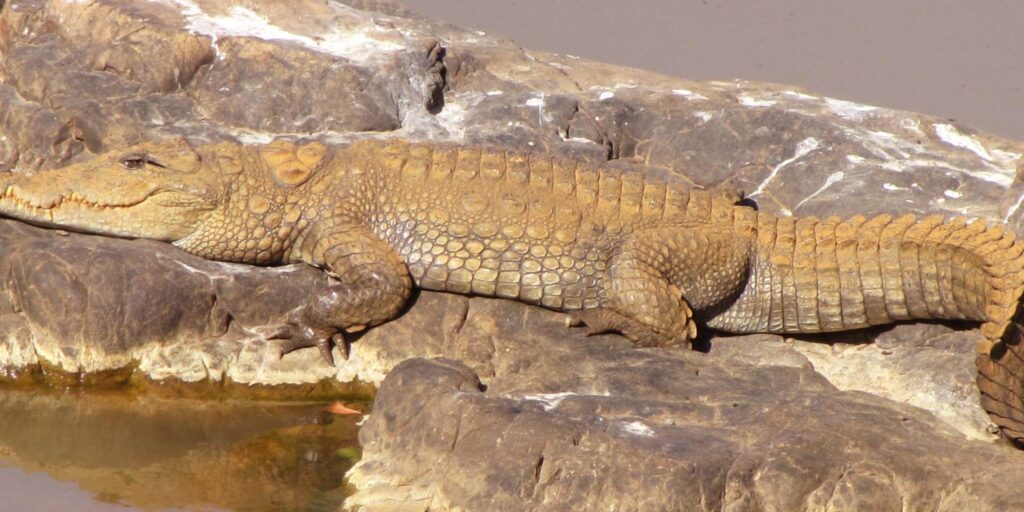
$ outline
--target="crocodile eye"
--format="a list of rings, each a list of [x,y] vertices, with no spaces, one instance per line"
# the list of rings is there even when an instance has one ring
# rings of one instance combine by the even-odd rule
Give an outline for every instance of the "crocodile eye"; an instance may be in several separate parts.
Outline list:
[[[143,154],[130,154],[123,157],[120,163],[123,168],[131,170],[139,169],[145,166],[148,162],[148,157]]]
[[[135,170],[140,169],[148,165],[161,168],[166,168],[166,166],[153,159],[153,158],[146,154],[140,153],[133,153],[125,156],[121,159],[120,163],[123,168],[131,170]]]

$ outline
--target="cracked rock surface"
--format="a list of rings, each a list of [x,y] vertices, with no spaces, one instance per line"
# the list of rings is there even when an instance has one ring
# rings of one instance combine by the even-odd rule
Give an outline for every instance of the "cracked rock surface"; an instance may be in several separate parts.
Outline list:
[[[349,361],[331,369],[311,350],[280,358],[261,336],[325,278],[307,267],[256,268],[201,260],[164,244],[67,234],[0,220],[0,365],[7,377],[90,381],[229,382],[246,386],[290,386],[299,394],[327,383],[385,382],[363,434],[364,460],[349,479],[359,490],[350,502],[367,510],[592,508],[650,509],[1003,510],[1020,508],[1021,454],[994,443],[974,385],[974,331],[967,326],[909,325],[806,341],[765,335],[711,338],[709,352],[636,350],[616,335],[585,339],[554,313],[505,301],[423,292],[404,316],[359,338]],[[564,153],[638,170],[645,164],[678,174],[697,186],[739,188],[765,211],[805,217],[900,212],[963,214],[1006,221],[1020,233],[1024,220],[1023,144],[980,133],[954,121],[825,98],[795,87],[751,82],[697,82],[520,48],[505,38],[459,29],[385,1],[28,0],[4,2],[0,18],[0,166],[13,172],[40,172],[144,139],[239,140],[260,144],[281,136],[341,143],[368,137],[457,141]]]
[[[1011,483],[1024,476],[1019,453],[991,445],[964,442],[960,434],[948,428],[936,428],[934,417],[918,408],[878,400],[869,394],[841,392],[808,367],[753,367],[682,352],[644,351],[620,352],[600,343],[585,349],[585,361],[563,352],[552,357],[585,382],[577,392],[526,393],[523,389],[541,389],[554,383],[543,369],[527,368],[489,381],[484,393],[475,373],[461,362],[448,359],[404,361],[392,371],[379,390],[374,412],[359,435],[367,455],[349,474],[361,489],[346,506],[374,510],[834,510],[1016,510],[1024,506],[1024,498]]]

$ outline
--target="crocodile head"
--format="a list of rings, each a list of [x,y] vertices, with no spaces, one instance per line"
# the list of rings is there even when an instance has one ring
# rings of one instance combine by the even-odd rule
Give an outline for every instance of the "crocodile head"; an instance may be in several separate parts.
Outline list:
[[[225,191],[223,175],[216,162],[205,162],[202,155],[182,141],[171,143],[142,143],[129,148],[110,152],[89,161],[31,175],[11,174],[0,178],[0,214],[47,227],[58,227],[76,231],[134,238],[146,238],[175,242],[194,232],[223,202]]]

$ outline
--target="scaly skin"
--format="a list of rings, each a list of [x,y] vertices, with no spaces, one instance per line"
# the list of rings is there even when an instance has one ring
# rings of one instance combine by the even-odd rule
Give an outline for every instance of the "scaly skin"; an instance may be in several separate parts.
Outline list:
[[[589,332],[619,331],[640,346],[676,346],[694,338],[698,322],[726,332],[814,333],[852,329],[910,319],[957,319],[983,322],[978,361],[982,403],[1009,438],[1024,440],[1024,360],[1017,308],[1024,285],[1024,246],[1001,226],[958,219],[877,216],[872,219],[777,218],[737,204],[738,195],[689,190],[676,183],[545,156],[401,142],[361,142],[342,148],[277,141],[262,147],[225,143],[195,149],[184,143],[147,143],[80,164],[33,176],[11,176],[1,187],[0,213],[40,224],[111,235],[160,239],[209,259],[260,264],[304,262],[324,269],[334,278],[329,288],[295,309],[271,337],[283,339],[282,352],[315,345],[331,361],[331,340],[348,352],[343,336],[393,319],[407,302],[413,286],[457,293],[510,298],[570,313],[570,325],[586,324]]]

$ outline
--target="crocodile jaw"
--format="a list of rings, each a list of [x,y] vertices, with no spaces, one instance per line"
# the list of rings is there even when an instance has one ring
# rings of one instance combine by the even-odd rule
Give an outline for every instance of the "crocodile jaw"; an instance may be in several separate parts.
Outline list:
[[[134,238],[147,238],[172,242],[182,239],[195,231],[225,199],[223,181],[217,168],[204,164],[197,152],[187,145],[144,143],[127,149],[108,153],[86,162],[32,174],[0,173],[0,216],[6,216],[47,227],[57,227],[74,231]]]
[[[212,208],[194,204],[187,195],[170,191],[147,190],[116,202],[102,202],[76,192],[66,192],[67,188],[59,186],[64,179],[48,179],[47,173],[28,177],[13,177],[5,183],[1,180],[0,215],[9,217],[46,227],[62,228],[74,231],[133,238],[150,238],[158,240],[173,241],[183,238],[195,230],[196,226],[209,214]],[[43,187],[35,186],[37,180]]]

